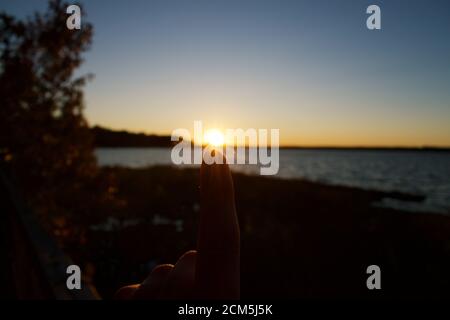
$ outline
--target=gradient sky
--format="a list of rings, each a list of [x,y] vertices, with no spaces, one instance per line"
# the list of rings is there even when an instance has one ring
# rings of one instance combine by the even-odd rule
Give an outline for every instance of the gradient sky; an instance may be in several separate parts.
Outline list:
[[[86,54],[86,62],[81,71],[95,73],[95,78],[86,87],[86,115],[90,123],[120,129],[169,135],[173,129],[183,127],[193,130],[193,120],[203,120],[206,127],[231,128],[280,128],[280,142],[285,145],[406,146],[450,146],[450,0],[402,1],[398,0],[298,1],[262,0],[104,1],[83,1],[88,21],[93,23],[95,30],[92,49]],[[21,18],[46,7],[46,1],[3,0],[0,8]],[[382,13],[382,31],[369,31],[366,27],[366,7],[371,4],[380,5]]]

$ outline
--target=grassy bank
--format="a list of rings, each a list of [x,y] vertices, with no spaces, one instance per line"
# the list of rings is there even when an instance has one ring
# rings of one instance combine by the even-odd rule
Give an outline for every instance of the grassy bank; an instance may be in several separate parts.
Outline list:
[[[450,217],[425,213],[413,213],[372,206],[384,196],[419,201],[417,197],[395,193],[386,193],[345,187],[329,186],[298,180],[283,180],[263,177],[234,174],[237,210],[241,229],[241,290],[243,298],[272,297],[340,297],[347,296],[372,297],[438,296],[449,295],[450,277]],[[124,200],[123,208],[111,214],[116,218],[91,228],[85,248],[76,253],[80,261],[90,261],[95,284],[104,297],[110,297],[120,285],[141,281],[157,263],[173,263],[186,250],[195,248],[196,234],[196,220],[199,208],[198,170],[163,167],[153,167],[145,169],[104,168],[117,177],[119,197]],[[366,267],[372,264],[380,265],[382,274],[382,290],[377,293],[366,289]]]

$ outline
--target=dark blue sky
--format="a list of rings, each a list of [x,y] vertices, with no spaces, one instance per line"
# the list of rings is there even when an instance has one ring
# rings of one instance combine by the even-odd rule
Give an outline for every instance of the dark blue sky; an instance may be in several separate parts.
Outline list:
[[[95,30],[93,46],[81,71],[94,73],[96,77],[86,89],[87,117],[91,123],[146,132],[169,133],[177,127],[191,128],[194,120],[203,120],[209,127],[280,128],[281,143],[304,145],[450,145],[450,1],[402,1],[398,0],[380,1],[352,0],[344,1],[209,0],[195,1],[100,1],[83,1],[88,21],[93,23]],[[11,13],[22,17],[46,8],[46,1],[10,0],[0,6]],[[366,27],[366,9],[371,3],[381,6],[382,30],[370,32]]]

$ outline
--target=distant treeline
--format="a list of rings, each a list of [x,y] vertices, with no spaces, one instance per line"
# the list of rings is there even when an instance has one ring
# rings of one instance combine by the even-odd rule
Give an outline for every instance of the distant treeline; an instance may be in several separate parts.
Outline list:
[[[414,147],[406,147],[402,146],[396,147],[384,147],[372,146],[368,147],[362,146],[349,147],[345,146],[315,146],[311,147],[297,146],[281,146],[280,149],[293,149],[316,150],[329,150],[334,151],[332,150],[343,151],[420,151],[443,152],[450,152],[450,147],[436,147],[432,146]]]
[[[93,134],[96,147],[171,147],[178,142],[172,142],[170,136],[149,135],[144,133],[134,133],[123,130],[112,130],[98,126],[94,126],[91,130]],[[361,147],[357,146],[353,147],[342,147],[320,146],[313,147],[291,146],[281,146],[280,149],[300,149],[323,150],[358,150],[381,151],[439,151],[450,152],[450,148],[429,146],[417,147]]]
[[[94,143],[96,147],[171,147],[173,144],[170,136],[149,135],[142,133],[132,133],[124,130],[118,131],[112,130],[97,126],[91,128],[94,138]]]

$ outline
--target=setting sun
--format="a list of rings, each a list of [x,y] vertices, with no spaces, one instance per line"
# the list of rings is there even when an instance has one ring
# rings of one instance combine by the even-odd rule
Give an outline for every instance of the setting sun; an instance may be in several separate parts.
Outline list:
[[[224,144],[224,135],[217,129],[209,129],[204,135],[204,141],[207,145],[208,144],[215,146],[220,146]]]

